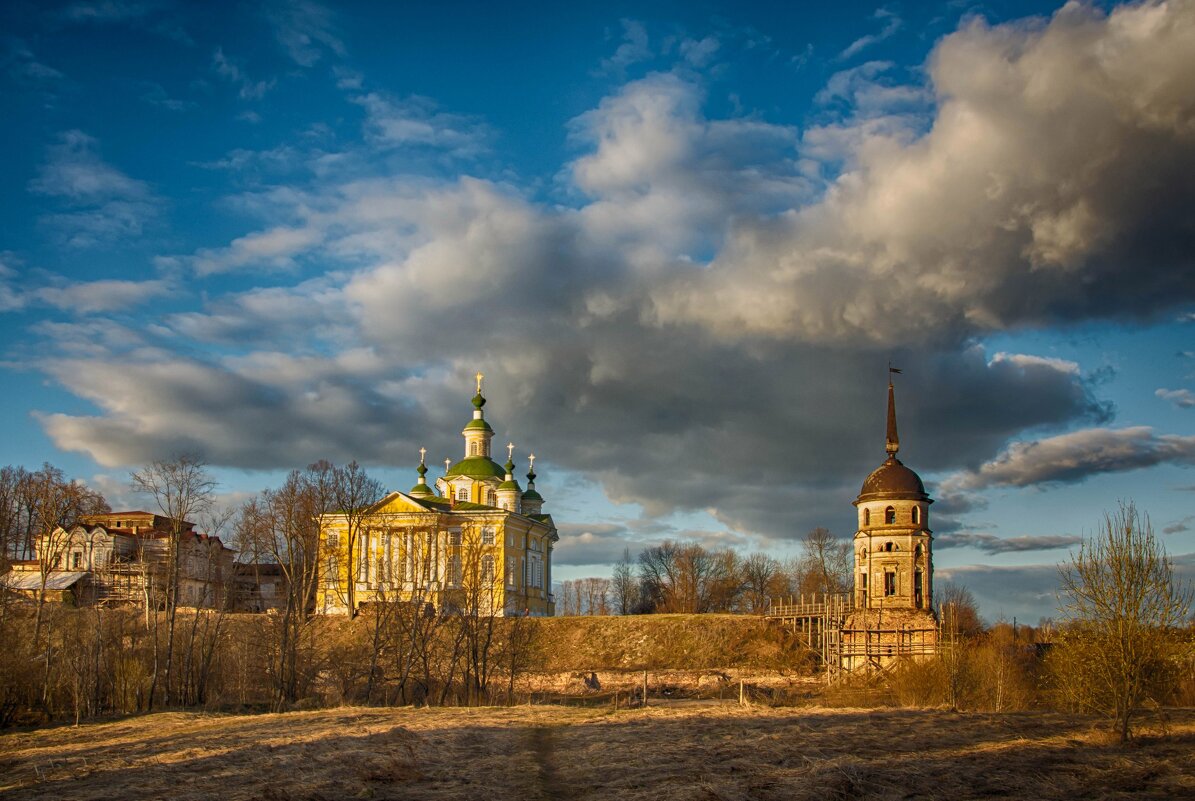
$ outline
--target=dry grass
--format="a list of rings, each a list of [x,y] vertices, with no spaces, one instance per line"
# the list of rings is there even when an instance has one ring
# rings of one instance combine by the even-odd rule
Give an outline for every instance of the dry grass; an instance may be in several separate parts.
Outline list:
[[[0,734],[0,797],[16,799],[261,799],[265,800],[374,798],[651,799],[937,799],[1002,798],[1167,799],[1195,797],[1195,709],[1171,713],[1166,735],[1154,734],[1125,747],[1112,743],[1086,718],[1044,713],[956,714],[941,711],[769,709],[687,705],[634,711],[525,707],[505,709],[345,709],[253,716],[160,713],[121,721]]]

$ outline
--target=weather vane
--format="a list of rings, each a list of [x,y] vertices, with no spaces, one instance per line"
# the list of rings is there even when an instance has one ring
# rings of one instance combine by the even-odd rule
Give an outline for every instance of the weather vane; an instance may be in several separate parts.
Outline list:
[[[477,384],[477,393],[481,395],[482,387],[482,381],[484,377],[483,373],[479,371],[475,376]]]
[[[508,459],[513,459],[513,449],[514,447],[513,442],[508,442],[507,449],[508,447]]]

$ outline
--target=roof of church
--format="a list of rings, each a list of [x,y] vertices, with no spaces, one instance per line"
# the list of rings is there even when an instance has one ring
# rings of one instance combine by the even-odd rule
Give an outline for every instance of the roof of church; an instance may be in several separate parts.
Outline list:
[[[893,456],[891,456],[868,476],[863,483],[857,502],[872,500],[892,499],[897,500],[929,500],[922,481],[916,472],[906,466]]]
[[[464,426],[464,430],[482,430],[490,433],[494,433],[494,431],[487,421],[482,418],[476,418],[471,420]]]
[[[506,474],[504,469],[487,456],[473,456],[463,459],[450,467],[445,476],[466,476],[474,478],[497,478],[504,479]]]

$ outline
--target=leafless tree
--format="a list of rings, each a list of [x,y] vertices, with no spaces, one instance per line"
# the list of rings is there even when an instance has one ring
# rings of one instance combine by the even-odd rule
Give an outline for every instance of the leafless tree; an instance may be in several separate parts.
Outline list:
[[[787,588],[780,562],[764,553],[753,553],[741,562],[741,572],[744,590],[743,599],[746,611],[755,614],[762,613],[767,607],[772,596],[786,594]]]
[[[625,548],[622,556],[615,566],[612,577],[611,586],[614,610],[618,615],[628,615],[635,611],[639,604],[639,583],[634,576],[633,567],[634,563],[629,548]]]
[[[852,557],[852,549],[850,541],[837,539],[829,530],[823,527],[817,527],[808,532],[802,540],[802,572],[805,576],[801,591],[816,593],[837,593],[849,591],[851,585]]]
[[[1120,505],[1116,512],[1106,514],[1100,531],[1081,545],[1078,553],[1060,569],[1062,590],[1061,611],[1070,623],[1062,643],[1073,651],[1067,676],[1073,698],[1083,706],[1110,715],[1122,742],[1131,738],[1131,718],[1148,698],[1161,702],[1171,685],[1172,671],[1186,646],[1174,634],[1186,620],[1192,606],[1192,587],[1176,580],[1163,545],[1155,536],[1148,516],[1142,516],[1132,503]]]
[[[372,507],[383,497],[384,487],[379,481],[369,476],[357,462],[353,461],[342,467],[333,468],[330,474],[332,498],[338,515],[343,516],[348,577],[342,593],[351,617],[357,615],[356,589],[359,561],[357,557],[360,534],[370,515]]]
[[[180,551],[183,535],[187,529],[189,520],[210,509],[216,484],[209,476],[204,463],[196,456],[184,454],[165,461],[155,461],[130,475],[134,490],[147,496],[167,521],[169,539],[167,544],[164,603],[167,622],[166,648],[164,672],[165,700],[168,706],[173,699],[174,645],[179,590],[180,564]],[[156,657],[148,699],[149,708],[153,705],[159,678]],[[152,614],[156,625],[157,615],[155,609]]]

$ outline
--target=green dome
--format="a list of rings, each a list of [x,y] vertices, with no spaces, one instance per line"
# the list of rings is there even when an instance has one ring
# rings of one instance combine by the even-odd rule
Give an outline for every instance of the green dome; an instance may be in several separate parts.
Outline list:
[[[446,476],[465,476],[473,478],[504,478],[506,474],[504,469],[488,457],[480,456],[475,456],[463,459],[455,464],[447,471]]]
[[[486,400],[479,391],[472,400],[474,407],[480,410],[486,403]]]
[[[414,497],[425,497],[434,496],[434,494],[430,487],[426,484],[417,484],[407,493]]]
[[[464,428],[465,431],[474,430],[481,430],[492,434],[494,431],[485,419],[473,419],[468,422]]]
[[[519,491],[520,487],[517,481],[512,479],[508,481],[504,481],[496,487],[498,491],[511,490]]]
[[[525,501],[537,501],[542,502],[543,500],[542,496],[532,487],[522,494],[522,499]]]

